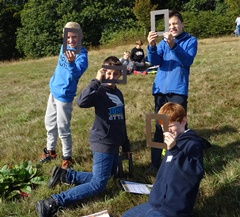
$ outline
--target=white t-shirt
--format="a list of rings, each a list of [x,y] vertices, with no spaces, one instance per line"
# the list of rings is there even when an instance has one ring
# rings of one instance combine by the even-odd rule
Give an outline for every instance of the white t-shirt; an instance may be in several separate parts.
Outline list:
[[[240,27],[240,17],[237,17],[236,21],[235,21],[238,27],[239,25]]]

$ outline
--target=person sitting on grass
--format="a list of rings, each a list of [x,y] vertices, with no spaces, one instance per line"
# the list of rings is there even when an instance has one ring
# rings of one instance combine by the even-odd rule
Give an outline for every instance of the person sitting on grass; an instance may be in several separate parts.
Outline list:
[[[96,78],[91,80],[90,84],[84,89],[77,99],[77,105],[82,108],[86,108],[95,107],[95,119],[90,134],[90,145],[93,155],[93,161],[92,172],[78,172],[71,169],[70,168],[66,170],[58,166],[54,167],[51,177],[48,184],[48,188],[54,188],[57,184],[66,183],[75,185],[75,186],[66,191],[56,194],[52,194],[49,198],[42,200],[36,202],[35,206],[36,212],[39,217],[49,217],[54,215],[60,207],[65,207],[79,201],[99,194],[105,191],[107,183],[111,176],[115,175],[117,170],[119,155],[119,147],[122,146],[122,150],[130,159],[130,146],[127,134],[125,117],[124,100],[122,93],[117,87],[115,83],[110,83],[111,80],[118,80],[122,74],[122,72],[118,70],[100,68],[97,73]],[[104,60],[103,65],[116,66],[122,66],[118,58],[114,56],[110,56]],[[109,80],[109,83],[102,83],[103,79]]]
[[[130,52],[128,51],[124,51],[123,55],[124,56],[119,59],[122,64],[122,65],[126,65],[127,67],[127,74],[132,74],[133,68],[133,63],[130,59]]]
[[[136,46],[133,48],[132,49],[130,55],[130,59],[133,63],[133,74],[141,74],[146,75],[146,72],[144,71],[145,67],[145,55],[143,50],[141,46],[143,45],[143,42],[141,40],[137,40],[136,42]]]
[[[168,128],[169,132],[164,132],[164,142],[166,145],[166,153],[158,171],[157,176],[149,196],[148,202],[139,205],[125,212],[122,216],[123,217],[188,217],[192,216],[194,206],[198,193],[200,182],[204,175],[203,158],[203,151],[204,145],[201,138],[193,131],[189,129],[185,130],[185,126],[187,122],[186,113],[183,107],[180,104],[169,102],[162,106],[158,113],[159,114],[163,114],[168,116],[169,123]],[[159,121],[160,126],[162,126],[161,120]]]

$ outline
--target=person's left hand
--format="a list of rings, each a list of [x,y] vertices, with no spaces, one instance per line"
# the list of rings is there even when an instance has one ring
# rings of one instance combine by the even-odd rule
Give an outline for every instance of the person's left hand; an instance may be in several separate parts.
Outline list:
[[[164,41],[166,41],[166,42],[169,46],[171,49],[173,47],[175,43],[174,38],[174,36],[169,32],[165,32],[164,34],[163,32]]]
[[[73,51],[67,50],[65,53],[65,55],[69,63],[73,62],[75,60],[76,56],[76,55]]]

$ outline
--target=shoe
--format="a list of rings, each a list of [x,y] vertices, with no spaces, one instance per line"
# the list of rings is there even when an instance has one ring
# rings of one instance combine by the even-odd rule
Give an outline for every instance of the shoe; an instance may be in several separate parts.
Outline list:
[[[57,154],[56,156],[56,153],[53,153],[53,151],[48,150],[45,148],[43,149],[44,153],[41,157],[40,162],[42,163],[51,161],[51,160],[56,158]]]
[[[140,74],[145,75],[147,74],[146,71],[144,71]]]
[[[35,204],[35,208],[36,212],[39,217],[50,217],[54,215],[57,211],[59,207],[57,204],[57,202],[52,198],[46,198],[48,199],[37,201]]]
[[[66,178],[67,170],[60,168],[62,167],[55,166],[53,169],[51,176],[48,182],[48,188],[54,189],[56,185],[61,184],[65,182],[66,182]]]
[[[133,74],[139,74],[138,71],[134,70],[133,69]]]
[[[73,161],[71,157],[62,157],[62,169],[68,170],[67,169],[72,167],[73,165]]]

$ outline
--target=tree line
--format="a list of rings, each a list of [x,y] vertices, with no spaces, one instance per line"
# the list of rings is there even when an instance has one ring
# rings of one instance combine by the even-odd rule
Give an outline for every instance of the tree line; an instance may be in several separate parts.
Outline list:
[[[83,0],[79,1],[75,0],[0,0],[0,60],[7,60],[23,58],[36,58],[48,56],[57,55],[62,41],[62,30],[66,22],[73,21],[78,22],[83,30],[84,36],[83,43],[85,47],[95,47],[101,45],[107,46],[131,41],[136,38],[146,38],[146,34],[150,29],[150,11],[164,9],[176,9],[182,12],[185,22],[185,30],[199,38],[203,38],[212,37],[229,34],[234,31],[236,16],[240,14],[240,0],[139,0]]]

